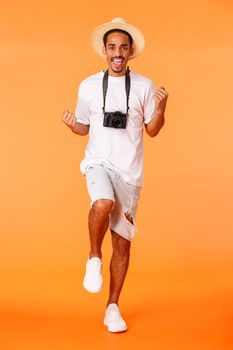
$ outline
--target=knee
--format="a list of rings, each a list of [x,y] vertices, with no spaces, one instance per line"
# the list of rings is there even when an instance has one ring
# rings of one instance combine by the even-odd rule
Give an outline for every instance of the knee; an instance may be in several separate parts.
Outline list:
[[[111,211],[114,204],[114,202],[112,200],[108,199],[100,199],[96,200],[93,204],[93,208],[97,211],[101,212],[101,213],[105,212],[106,213],[110,213],[110,211]]]

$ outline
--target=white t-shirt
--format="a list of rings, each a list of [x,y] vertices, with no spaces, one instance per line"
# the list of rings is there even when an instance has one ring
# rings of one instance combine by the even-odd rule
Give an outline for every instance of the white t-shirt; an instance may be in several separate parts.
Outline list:
[[[155,89],[151,80],[138,74],[134,71],[130,71],[131,84],[129,102],[129,111],[126,129],[119,129],[103,126],[103,97],[102,84],[104,72],[102,71],[88,77],[81,82],[78,91],[78,99],[75,112],[76,121],[90,126],[89,133],[89,141],[86,148],[85,156],[80,165],[80,169],[83,174],[88,167],[94,164],[104,164],[115,171],[123,177],[125,181],[133,185],[141,187],[143,184],[143,169],[144,161],[143,138],[143,125],[149,123],[153,117],[155,112]],[[105,112],[111,112],[120,111],[126,114],[126,103],[125,76],[117,77],[109,76],[108,81],[108,88],[106,98]]]

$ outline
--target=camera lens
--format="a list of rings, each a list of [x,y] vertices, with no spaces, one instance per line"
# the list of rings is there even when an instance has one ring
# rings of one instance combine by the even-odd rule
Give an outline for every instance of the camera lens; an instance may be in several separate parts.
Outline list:
[[[119,119],[115,119],[117,120],[114,120],[114,125],[117,126],[120,124],[120,120]]]

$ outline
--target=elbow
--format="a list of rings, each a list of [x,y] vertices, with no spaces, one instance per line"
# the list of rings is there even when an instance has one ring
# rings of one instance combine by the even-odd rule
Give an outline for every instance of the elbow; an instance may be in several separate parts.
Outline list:
[[[84,130],[86,131],[82,130],[72,130],[74,133],[80,136],[84,136],[88,134],[89,131],[87,130],[88,131]]]
[[[149,136],[153,138],[159,133],[159,130],[153,133],[150,133]]]
[[[151,138],[154,138],[159,132],[158,130],[158,132],[151,134],[150,135]]]
[[[149,136],[151,137],[155,137],[158,133],[160,131],[156,130],[149,130],[147,129],[146,131]]]

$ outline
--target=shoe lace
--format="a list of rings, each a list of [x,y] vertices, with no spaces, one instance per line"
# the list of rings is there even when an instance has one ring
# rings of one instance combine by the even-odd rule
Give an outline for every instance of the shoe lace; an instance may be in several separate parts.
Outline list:
[[[97,263],[91,263],[90,265],[89,263],[88,269],[89,271],[93,271],[93,272],[101,270],[101,265]]]
[[[110,312],[111,318],[118,319],[120,320],[122,318],[120,313],[119,310],[111,310]]]

